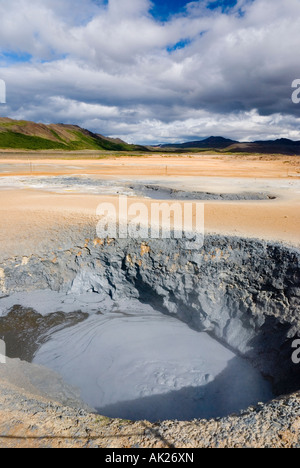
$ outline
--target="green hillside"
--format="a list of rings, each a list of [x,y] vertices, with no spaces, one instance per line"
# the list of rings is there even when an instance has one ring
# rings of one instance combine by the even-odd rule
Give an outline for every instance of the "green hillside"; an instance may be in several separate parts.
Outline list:
[[[0,117],[0,149],[6,149],[33,150],[62,150],[64,151],[89,150],[126,151],[148,151],[145,147],[127,144],[121,140],[113,140],[72,125],[56,124],[47,125],[24,121],[17,121]]]

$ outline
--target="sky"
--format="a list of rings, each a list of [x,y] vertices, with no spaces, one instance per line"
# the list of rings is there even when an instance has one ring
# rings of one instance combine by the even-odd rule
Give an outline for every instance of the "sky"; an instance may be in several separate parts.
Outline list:
[[[73,123],[106,136],[119,137],[127,141],[144,144],[175,143],[219,135],[241,141],[282,138],[300,139],[300,106],[292,102],[292,82],[300,77],[300,0],[200,0],[192,2],[181,0],[39,0],[0,0],[0,78],[7,83],[7,105],[0,104],[0,115],[46,123]]]

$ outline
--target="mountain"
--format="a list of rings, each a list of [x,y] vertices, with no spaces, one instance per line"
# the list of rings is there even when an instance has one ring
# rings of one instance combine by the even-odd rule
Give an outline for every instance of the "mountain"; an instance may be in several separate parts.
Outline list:
[[[300,141],[294,141],[287,139],[282,139],[267,141],[257,141],[250,143],[244,143],[221,137],[220,136],[207,138],[200,141],[195,141],[178,144],[166,144],[151,148],[147,148],[143,146],[128,144],[122,140],[106,137],[100,134],[93,133],[76,125],[56,124],[47,125],[28,121],[20,121],[7,118],[0,118],[0,149],[41,150],[59,150],[68,151],[91,150],[145,152],[155,149],[156,151],[161,149],[173,151],[204,150],[209,150],[222,151],[222,153],[248,153],[271,154],[300,155]]]
[[[208,149],[223,149],[228,147],[239,142],[221,137],[209,137],[209,138],[199,141],[195,141],[179,144],[168,144],[160,145],[161,148],[170,148],[187,149],[191,148]]]
[[[181,144],[168,144],[160,145],[159,148],[167,149],[180,150],[197,149],[202,150],[207,149],[233,153],[252,153],[273,154],[300,155],[300,141],[294,141],[287,139],[282,139],[266,141],[258,141],[247,143],[242,143],[221,137],[210,137],[200,141],[194,141]]]
[[[139,151],[146,152],[149,150],[142,146],[128,144],[121,140],[116,140],[96,134],[75,125],[55,124],[48,125],[26,121],[19,121],[6,118],[0,118],[0,148],[5,149],[42,150],[63,150],[67,151],[86,150],[130,151]]]
[[[231,152],[258,153],[261,154],[281,154],[294,156],[295,155],[300,155],[300,141],[294,141],[287,139],[277,139],[279,140],[262,141],[258,141],[251,143],[238,143],[233,145],[226,149],[226,151]]]
[[[178,145],[184,149],[189,148],[201,148],[205,149],[207,148],[212,149],[210,148],[219,149],[223,149],[233,144],[238,143],[237,141],[232,140],[221,137],[213,137],[213,136],[206,139],[199,141],[195,141],[184,143],[180,145]]]

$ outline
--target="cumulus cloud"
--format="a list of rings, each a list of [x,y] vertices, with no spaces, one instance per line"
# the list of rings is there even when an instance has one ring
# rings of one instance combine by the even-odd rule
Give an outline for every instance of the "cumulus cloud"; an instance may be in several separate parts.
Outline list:
[[[238,0],[233,8],[208,8],[211,2],[202,0],[188,3],[185,11],[170,17],[168,21],[162,22],[151,15],[151,0],[42,0],[0,0],[1,27],[0,32],[0,77],[7,82],[7,106],[1,106],[2,115],[48,122],[77,123],[98,132],[142,143],[183,140],[219,134],[242,140],[283,137],[299,138],[299,108],[291,100],[291,82],[300,76],[298,58],[300,47],[300,0]]]

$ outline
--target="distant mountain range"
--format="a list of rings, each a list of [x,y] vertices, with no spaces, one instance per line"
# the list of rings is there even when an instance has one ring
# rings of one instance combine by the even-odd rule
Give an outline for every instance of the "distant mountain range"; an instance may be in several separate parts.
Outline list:
[[[19,121],[6,118],[0,118],[0,149],[33,150],[62,150],[66,151],[87,150],[127,151],[138,151],[147,152],[148,148],[138,145],[130,145],[119,139],[112,139],[99,134],[96,134],[75,125],[55,124],[48,125],[26,121]]]
[[[165,151],[175,152],[194,151],[219,151],[223,153],[252,153],[273,154],[300,155],[300,141],[294,141],[287,139],[280,139],[272,141],[257,141],[250,143],[243,143],[221,137],[211,137],[197,141],[174,144],[165,144],[150,148],[145,146],[129,144],[120,139],[115,139],[91,132],[76,125],[56,124],[47,125],[28,121],[20,121],[7,118],[0,118],[0,149],[29,150],[57,150],[66,151],[97,150],[122,152],[126,151],[133,152]]]
[[[207,149],[212,150],[222,150],[222,152],[235,153],[252,153],[273,154],[300,155],[300,141],[294,141],[287,139],[282,139],[266,141],[257,141],[249,143],[243,143],[221,137],[210,137],[200,141],[195,141],[179,144],[167,144],[159,145],[159,148],[174,150],[181,150],[196,149],[203,150]]]
[[[162,148],[180,148],[184,149],[191,148],[199,148],[203,149],[208,148],[223,149],[228,147],[238,142],[232,140],[221,137],[209,137],[209,138],[201,140],[202,141],[193,141],[185,143],[179,144],[164,144],[159,146]]]

